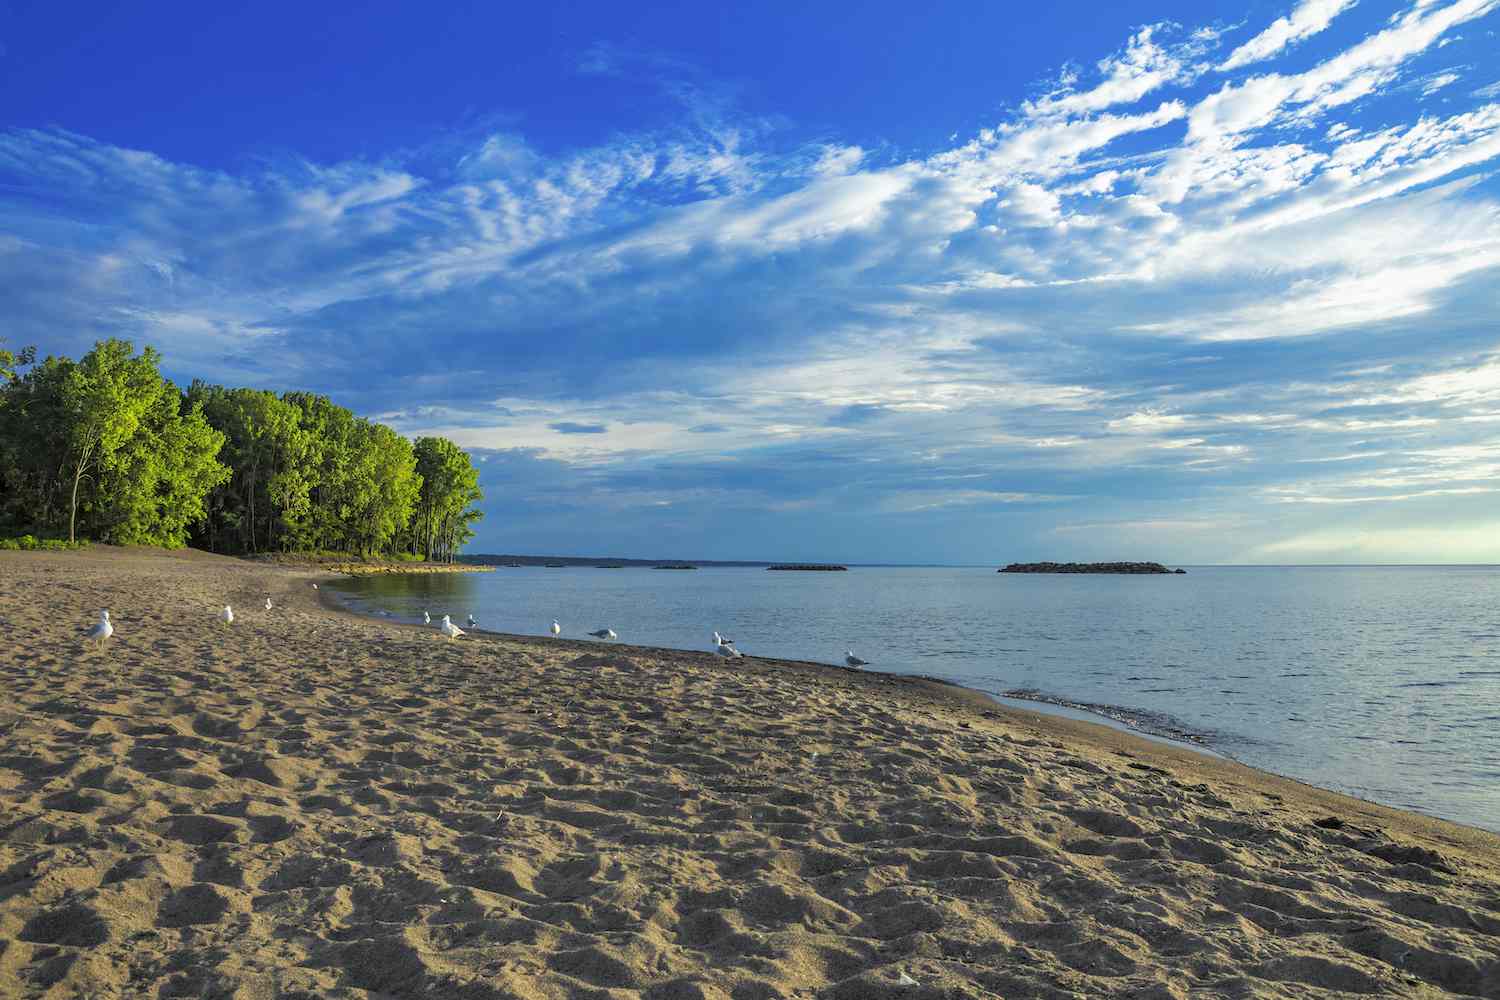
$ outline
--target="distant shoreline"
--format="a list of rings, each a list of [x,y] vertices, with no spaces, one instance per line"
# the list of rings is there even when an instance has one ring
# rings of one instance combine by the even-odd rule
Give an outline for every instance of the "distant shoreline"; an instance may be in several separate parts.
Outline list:
[[[999,573],[1031,574],[1104,574],[1127,575],[1180,575],[1186,572],[1181,569],[1173,570],[1158,562],[1127,562],[1071,563],[1040,562],[1036,563],[1012,563],[998,570]]]

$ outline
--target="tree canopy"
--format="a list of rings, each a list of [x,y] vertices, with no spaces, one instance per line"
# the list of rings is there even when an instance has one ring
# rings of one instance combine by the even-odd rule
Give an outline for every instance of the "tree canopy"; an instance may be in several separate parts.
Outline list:
[[[159,373],[160,357],[149,346],[137,354],[129,341],[105,340],[77,362],[52,356],[36,363],[34,350],[0,351],[0,534],[18,532],[170,547],[192,544],[218,552],[339,551],[367,555],[407,553],[451,561],[472,534],[471,525],[480,517],[478,475],[467,454],[443,438],[421,438],[414,444],[390,428],[357,416],[321,395],[217,386],[195,381],[185,394]]]

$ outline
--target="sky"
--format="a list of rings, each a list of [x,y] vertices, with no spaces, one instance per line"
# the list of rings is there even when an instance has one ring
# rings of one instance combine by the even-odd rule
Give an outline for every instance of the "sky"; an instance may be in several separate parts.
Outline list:
[[[350,15],[303,4],[113,6],[11,2],[0,14],[0,338],[75,357],[107,335],[157,347],[173,379],[317,391],[409,435],[444,434],[472,452],[488,497],[473,551],[616,556],[986,564],[1032,559],[1156,559],[1171,563],[1500,563],[1500,0],[1324,0],[987,4],[371,4]]]

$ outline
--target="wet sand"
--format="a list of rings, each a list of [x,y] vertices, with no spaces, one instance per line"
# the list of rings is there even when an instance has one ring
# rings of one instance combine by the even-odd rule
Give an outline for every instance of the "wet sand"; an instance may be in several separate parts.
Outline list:
[[[1500,836],[1337,795],[1091,724],[1019,711],[941,684],[809,665],[559,640],[478,636],[447,642],[435,630],[355,617],[324,601],[313,572],[208,556],[99,548],[81,553],[0,553],[0,996],[650,998],[1252,997],[1500,995]],[[106,606],[118,632],[102,649],[87,648],[82,636]],[[213,618],[224,602],[236,607],[232,627]]]

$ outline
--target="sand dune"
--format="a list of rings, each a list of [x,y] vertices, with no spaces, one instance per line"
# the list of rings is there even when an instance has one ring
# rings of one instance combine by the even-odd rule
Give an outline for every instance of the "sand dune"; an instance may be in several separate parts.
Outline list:
[[[430,630],[356,618],[320,604],[307,573],[211,557],[100,550],[84,553],[0,553],[0,630],[5,698],[0,706],[0,996],[205,997],[699,998],[1286,997],[1500,995],[1500,837],[1355,801],[1086,725],[1004,710],[936,685],[828,668],[556,641],[472,636],[449,643]],[[81,641],[102,607],[111,609],[117,636],[97,652]],[[226,602],[238,617],[228,628],[213,619]]]

